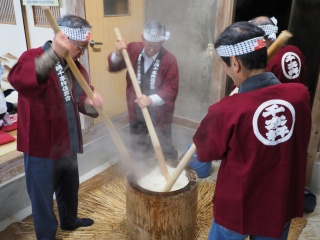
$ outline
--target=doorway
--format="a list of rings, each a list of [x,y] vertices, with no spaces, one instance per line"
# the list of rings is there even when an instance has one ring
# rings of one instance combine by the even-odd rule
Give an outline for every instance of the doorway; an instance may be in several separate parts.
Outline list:
[[[289,43],[298,46],[303,53],[305,54],[307,63],[306,82],[308,88],[311,95],[312,104],[314,101],[314,96],[317,86],[320,68],[319,61],[320,63],[320,16],[320,0],[293,0],[291,15],[289,25],[289,30],[293,33],[294,37],[290,39]]]
[[[278,21],[279,34],[282,30],[287,30],[289,25],[290,15],[292,3],[292,0],[281,0],[283,1],[275,0],[264,1],[248,0],[237,0],[236,2],[235,17],[235,21],[247,21],[258,16],[266,16],[270,17],[274,16]]]
[[[247,0],[236,0],[235,15],[234,21],[247,21],[255,17],[263,15],[271,17],[274,16],[278,21],[279,33],[284,30],[288,30],[294,35],[287,43],[297,46],[302,51],[306,58],[307,71],[305,81],[311,95],[312,103],[313,101],[315,91],[317,84],[319,72],[320,52],[320,27],[319,29],[320,21],[320,0],[284,0],[280,1],[276,0],[263,1]],[[230,82],[228,81],[226,89],[230,88]]]
[[[93,27],[91,30],[91,37],[98,44],[90,45],[89,49],[90,77],[92,85],[97,89],[98,89],[104,100],[103,110],[105,109],[109,117],[114,117],[127,111],[125,92],[126,88],[125,71],[117,73],[112,73],[108,72],[107,58],[110,53],[115,50],[115,42],[116,38],[114,28],[118,28],[120,31],[122,36],[127,42],[140,41],[144,18],[143,9],[143,0],[116,1],[112,0],[101,0],[93,1],[85,0],[85,8],[86,18]],[[94,121],[97,123],[98,119]]]
[[[280,1],[274,0],[266,1],[244,0],[236,0],[234,22],[243,21],[248,21],[256,17],[261,16],[275,17],[278,21],[277,25],[279,29],[279,33],[284,30],[287,30],[289,25],[291,8],[292,6],[292,0],[284,0]],[[225,94],[228,96],[233,89],[233,82],[231,78],[227,76],[226,89]]]

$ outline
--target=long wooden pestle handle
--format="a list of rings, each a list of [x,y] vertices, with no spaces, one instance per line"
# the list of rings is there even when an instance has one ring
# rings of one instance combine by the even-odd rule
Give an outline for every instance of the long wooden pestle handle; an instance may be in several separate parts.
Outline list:
[[[293,34],[286,30],[285,30],[280,33],[280,34],[276,39],[269,47],[267,50],[268,58],[269,61],[279,49],[293,36]]]
[[[150,136],[155,152],[162,175],[168,180],[169,179],[169,175],[166,164],[165,160],[159,141],[154,127],[148,110],[147,107],[145,107],[141,109],[148,129]],[[122,49],[122,54],[124,58],[133,86],[137,97],[138,97],[142,95],[140,87],[137,80],[136,75],[132,66],[132,64],[128,55],[128,53],[126,49]],[[122,38],[120,32],[118,28],[114,29],[117,39],[122,40]]]
[[[134,165],[132,160],[129,154],[115,128],[107,114],[100,108],[95,108],[104,122],[111,135],[111,136],[117,147],[120,153],[128,166],[136,177],[140,178],[142,175],[135,165]],[[77,80],[80,85],[88,97],[92,100],[93,98],[93,92],[84,78],[75,64],[69,53],[68,52],[65,58],[70,68]],[[49,22],[51,27],[56,34],[61,31],[54,17],[53,16],[49,7],[42,7],[43,10]]]
[[[190,160],[196,149],[196,147],[193,143],[180,161],[178,165],[175,169],[170,178],[167,182],[165,186],[162,190],[162,192],[166,192],[170,191],[172,187],[182,172],[187,166]]]

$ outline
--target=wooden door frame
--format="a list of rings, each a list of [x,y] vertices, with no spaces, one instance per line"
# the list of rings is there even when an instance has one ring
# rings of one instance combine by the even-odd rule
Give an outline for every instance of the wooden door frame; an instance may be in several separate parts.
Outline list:
[[[312,124],[310,140],[308,147],[308,159],[307,163],[306,180],[306,185],[310,187],[311,181],[311,177],[314,163],[316,162],[320,162],[320,158],[319,157],[320,155],[318,149],[319,149],[320,137],[320,125],[319,121],[320,117],[320,110],[319,112],[320,106],[320,73],[319,71],[318,79],[315,91],[313,104],[312,109]]]
[[[219,101],[224,97],[225,97],[226,85],[227,76],[220,62],[220,58],[218,54],[214,51],[212,66],[212,72],[211,87],[210,85],[211,91],[210,102],[211,104],[215,103]],[[218,37],[223,30],[233,22],[235,10],[236,0],[217,0],[216,14],[215,25],[214,40]],[[224,14],[229,13],[231,14]]]

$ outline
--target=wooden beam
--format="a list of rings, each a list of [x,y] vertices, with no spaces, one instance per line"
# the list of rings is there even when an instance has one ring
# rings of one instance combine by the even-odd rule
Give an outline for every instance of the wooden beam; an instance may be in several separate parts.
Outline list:
[[[224,71],[220,62],[220,56],[214,50],[213,59],[212,74],[212,78],[210,102],[212,104],[217,102],[222,99],[225,95],[226,81],[227,77]],[[233,22],[235,10],[235,0],[217,0],[216,16],[216,20],[214,38],[215,40],[219,36],[222,31]]]
[[[309,186],[310,184],[311,177],[313,165],[316,160],[318,152],[320,137],[320,125],[319,121],[320,117],[320,71],[319,73],[318,80],[313,102],[312,113],[312,123],[311,134],[308,149],[307,172],[306,170],[306,186]]]
[[[86,17],[85,12],[85,5],[84,0],[66,0],[68,1],[64,1],[65,6],[66,10],[67,13],[79,16],[83,18],[85,18]]]

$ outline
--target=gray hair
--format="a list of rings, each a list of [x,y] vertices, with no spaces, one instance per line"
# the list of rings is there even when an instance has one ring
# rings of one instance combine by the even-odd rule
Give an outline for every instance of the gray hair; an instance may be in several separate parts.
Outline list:
[[[57,22],[59,26],[63,26],[71,28],[79,28],[77,29],[89,28],[90,30],[91,26],[89,23],[89,22],[82,18],[74,15],[73,15],[68,14],[63,17],[57,20]]]
[[[151,21],[147,23],[146,23],[144,27],[144,32],[148,33],[149,34],[154,36],[155,35],[166,36],[166,29],[164,25],[157,21]]]
[[[144,34],[143,32],[144,39],[150,42],[163,42],[168,40],[170,36],[170,32],[167,32],[164,25],[159,22],[155,21],[151,21],[147,23],[146,22],[144,29]]]
[[[259,16],[261,17],[257,17],[249,21],[250,22],[256,25],[275,25],[271,19],[269,17],[265,16]]]

